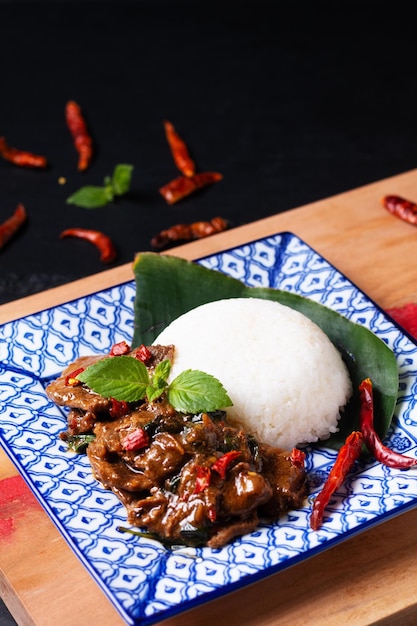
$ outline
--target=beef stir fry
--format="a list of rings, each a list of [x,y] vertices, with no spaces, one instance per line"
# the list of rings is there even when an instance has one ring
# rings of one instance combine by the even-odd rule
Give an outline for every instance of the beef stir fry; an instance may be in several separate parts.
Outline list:
[[[307,494],[307,487],[303,453],[297,450],[289,451],[274,448],[229,423],[225,411],[204,412],[197,414],[178,413],[168,402],[164,394],[152,403],[145,399],[134,403],[125,403],[101,396],[76,379],[75,373],[104,357],[81,357],[67,368],[47,389],[48,396],[59,405],[69,407],[67,430],[61,437],[70,444],[81,439],[87,444],[87,454],[95,477],[107,489],[113,491],[126,508],[128,523],[154,535],[166,544],[220,547],[234,538],[255,529],[260,520],[275,521],[287,511],[301,507]],[[173,359],[174,346],[152,346],[147,348],[146,367],[151,371],[164,359]],[[129,355],[137,358],[142,347],[131,351]]]

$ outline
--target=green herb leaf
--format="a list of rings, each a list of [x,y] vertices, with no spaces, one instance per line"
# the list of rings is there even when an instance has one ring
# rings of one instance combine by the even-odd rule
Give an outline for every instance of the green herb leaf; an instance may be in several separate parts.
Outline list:
[[[133,169],[133,165],[123,164],[118,164],[115,168],[112,177],[111,182],[113,190],[115,195],[122,195],[129,191],[130,187]]]
[[[133,165],[123,164],[117,164],[111,177],[107,175],[104,179],[104,186],[87,186],[83,187],[67,198],[66,203],[75,205],[84,208],[90,209],[102,207],[113,201],[114,197],[122,195],[129,191],[130,187],[133,169]]]
[[[161,386],[157,386],[149,385],[146,389],[146,396],[149,402],[152,402],[156,400],[156,399],[160,397],[166,386],[166,385]]]
[[[126,355],[115,357],[106,357],[89,366],[78,375],[77,379],[84,383],[93,391],[107,398],[114,398],[119,401],[134,402],[146,397],[149,402],[155,401],[166,389],[169,403],[178,411],[188,413],[198,413],[202,411],[212,411],[232,404],[230,399],[220,382],[212,376],[196,370],[188,370],[182,373],[168,386],[167,381],[171,366],[168,360],[161,362],[155,369],[154,375],[151,381],[147,369],[142,361]]]
[[[152,379],[151,383],[146,389],[146,395],[149,402],[152,402],[159,397],[160,397],[163,392],[167,386],[167,381],[171,368],[171,364],[169,360],[164,360],[156,366]]]
[[[232,405],[231,401],[220,381],[211,375],[197,370],[186,370],[178,375],[170,384],[167,392],[168,402],[178,411],[183,412],[198,413],[204,411],[212,411]]]
[[[147,368],[141,361],[132,357],[125,355],[114,357],[109,357],[102,359],[91,365],[78,375],[77,379],[84,383],[95,392],[107,398],[114,398],[119,401],[134,402],[144,398],[146,393],[146,389],[149,384],[149,377]]]
[[[67,441],[68,449],[78,454],[84,454],[89,444],[96,439],[94,434],[80,434],[78,435],[73,435],[68,437]]]
[[[171,362],[167,359],[157,364],[154,371],[152,382],[153,385],[157,386],[161,385],[165,386],[171,369]]]
[[[66,203],[89,209],[102,207],[112,201],[114,196],[112,187],[110,186],[103,187],[95,186],[84,186],[67,198]]]

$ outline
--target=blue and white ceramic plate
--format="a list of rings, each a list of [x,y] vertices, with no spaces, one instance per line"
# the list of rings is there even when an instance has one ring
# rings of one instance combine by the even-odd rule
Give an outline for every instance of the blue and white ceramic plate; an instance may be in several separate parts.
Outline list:
[[[314,532],[309,527],[311,503],[334,461],[336,452],[325,448],[308,452],[306,463],[313,490],[305,507],[287,514],[276,524],[266,525],[220,549],[184,549],[169,551],[156,541],[119,532],[117,526],[126,526],[125,509],[111,492],[104,490],[93,477],[87,458],[69,452],[58,435],[67,428],[65,410],[54,405],[45,394],[46,385],[79,355],[107,353],[112,344],[122,340],[131,341],[133,328],[134,281],[117,286],[0,326],[0,442],[68,543],[127,623],[134,625],[151,624],[287,568],[371,526],[414,507],[417,503],[417,469],[404,472],[393,470],[376,463],[360,466],[333,498],[321,530]],[[305,243],[291,233],[281,233],[201,259],[199,263],[237,278],[252,286],[267,286],[292,291],[312,299],[369,328],[391,347],[397,357],[400,381],[398,401],[392,426],[386,441],[390,447],[412,456],[417,452],[417,346],[374,303],[345,277]]]

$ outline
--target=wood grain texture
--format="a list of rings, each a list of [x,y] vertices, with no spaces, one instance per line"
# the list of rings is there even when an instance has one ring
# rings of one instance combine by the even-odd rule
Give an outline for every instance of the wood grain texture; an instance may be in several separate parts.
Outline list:
[[[364,626],[370,624],[412,624],[417,620],[417,547],[414,530],[417,524],[417,510],[413,510],[352,538],[276,575],[195,609],[162,622],[166,626],[183,626],[185,620],[195,626],[228,626],[319,625],[332,626],[336,623]],[[403,174],[253,223],[171,250],[168,254],[194,259],[255,239],[284,231],[290,231],[302,238],[342,272],[380,306],[386,308],[417,301],[417,266],[415,259],[417,244],[417,228],[404,223],[386,212],[379,201],[384,194],[394,193],[417,200],[417,169]],[[0,593],[20,626],[72,626],[89,616],[102,626],[117,626],[122,620],[69,548],[52,523],[22,483],[16,502],[9,509],[13,530],[0,536]],[[0,306],[0,322],[5,322],[133,278],[132,268],[129,264],[50,291]],[[16,470],[2,451],[0,457],[0,480],[6,480],[17,476]],[[0,507],[0,521],[8,515]],[[20,506],[19,498],[23,498],[25,506]]]

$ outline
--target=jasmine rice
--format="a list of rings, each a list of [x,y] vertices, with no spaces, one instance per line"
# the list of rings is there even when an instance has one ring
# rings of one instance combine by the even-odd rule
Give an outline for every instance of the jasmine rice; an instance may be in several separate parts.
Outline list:
[[[253,298],[231,298],[202,305],[177,318],[158,336],[154,344],[175,345],[174,361],[170,376],[170,381],[186,369],[197,369],[213,375],[221,381],[233,403],[227,410],[230,420],[237,422],[261,441],[280,448],[290,449],[296,445],[325,439],[338,430],[339,415],[352,393],[352,386],[347,369],[339,352],[321,329],[303,314],[277,302]]]

